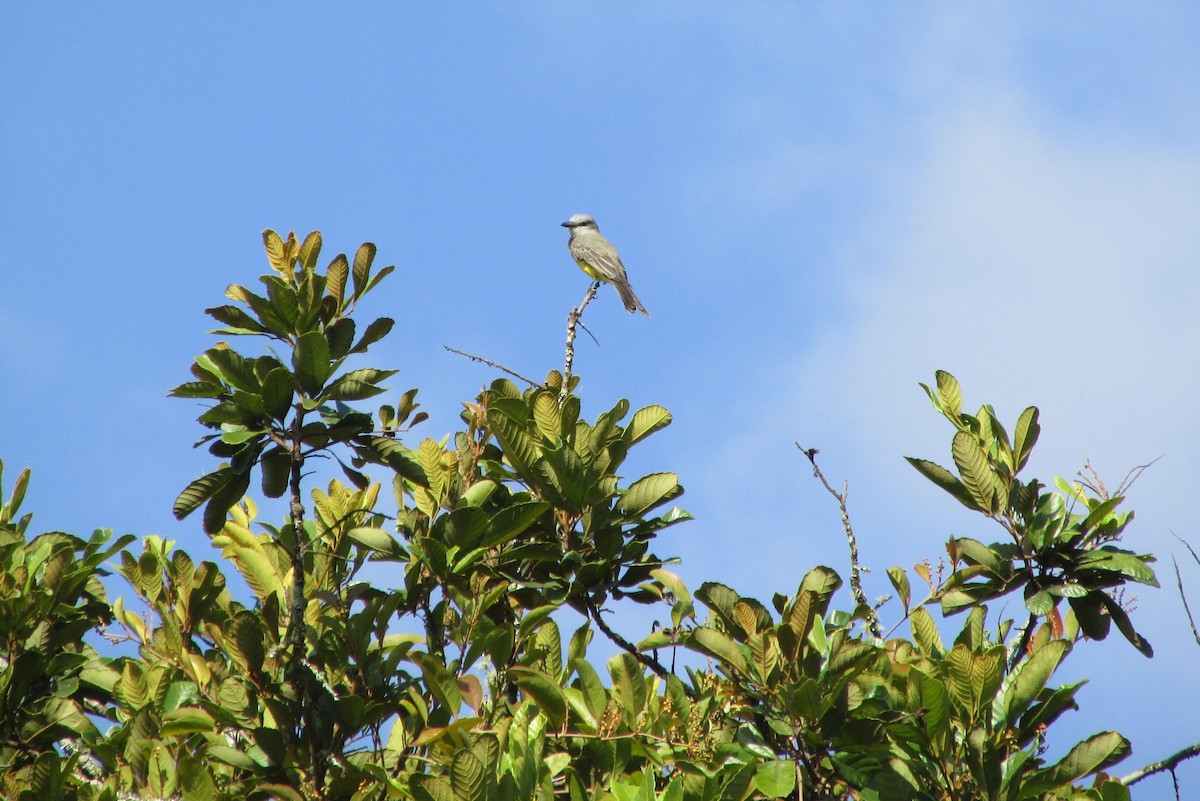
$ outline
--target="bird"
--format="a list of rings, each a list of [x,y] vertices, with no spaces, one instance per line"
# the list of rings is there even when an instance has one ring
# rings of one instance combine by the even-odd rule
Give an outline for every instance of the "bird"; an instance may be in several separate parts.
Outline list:
[[[627,278],[626,270],[614,246],[602,236],[593,216],[585,214],[576,214],[560,225],[571,230],[568,245],[571,255],[581,269],[594,280],[611,283],[615,287],[626,310],[630,312],[640,311],[648,317],[649,313],[636,295]]]

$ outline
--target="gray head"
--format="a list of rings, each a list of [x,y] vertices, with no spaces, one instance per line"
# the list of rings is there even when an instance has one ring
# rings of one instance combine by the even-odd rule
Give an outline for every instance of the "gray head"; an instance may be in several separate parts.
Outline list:
[[[594,219],[591,215],[583,214],[576,214],[567,221],[560,225],[569,229],[574,233],[577,229],[590,230],[598,232],[598,227]]]

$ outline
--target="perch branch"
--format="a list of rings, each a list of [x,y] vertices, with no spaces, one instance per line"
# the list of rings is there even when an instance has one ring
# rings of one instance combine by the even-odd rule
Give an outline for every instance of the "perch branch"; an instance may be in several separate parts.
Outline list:
[[[597,281],[592,283],[580,304],[572,309],[568,315],[568,322],[566,340],[566,351],[563,375],[563,382],[559,400],[560,405],[564,402],[569,391],[575,353],[574,348],[577,327],[582,325],[579,321],[584,309],[595,298],[601,282]]]
[[[839,493],[829,484],[814,458],[820,452],[816,449],[805,449],[797,441],[796,446],[812,464],[814,477],[818,478],[828,492],[838,501],[843,527],[848,541],[851,565],[850,586],[852,595],[857,603],[866,609],[866,624],[873,637],[881,639],[883,634],[876,610],[870,605],[862,588],[861,573],[866,571],[860,566],[856,538],[847,508],[848,484],[844,485],[843,491]]]

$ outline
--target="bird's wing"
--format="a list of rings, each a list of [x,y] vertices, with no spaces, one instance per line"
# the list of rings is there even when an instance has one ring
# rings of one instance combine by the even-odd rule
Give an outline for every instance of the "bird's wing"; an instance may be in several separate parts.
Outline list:
[[[626,281],[626,271],[615,249],[609,242],[598,236],[576,236],[570,242],[570,251],[575,260],[584,262],[609,281],[617,280]]]

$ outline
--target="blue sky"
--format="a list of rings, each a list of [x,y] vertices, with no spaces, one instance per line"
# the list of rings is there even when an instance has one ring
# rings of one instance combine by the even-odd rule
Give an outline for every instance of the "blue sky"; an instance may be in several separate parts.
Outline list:
[[[601,347],[579,340],[585,410],[594,416],[620,398],[670,407],[676,424],[641,447],[629,471],[678,470],[697,521],[672,530],[658,552],[680,554],[688,583],[717,578],[760,597],[793,589],[808,566],[846,566],[836,508],[809,475],[792,442],[820,448],[828,477],[847,481],[873,595],[886,593],[885,567],[937,557],[948,534],[999,538],[908,468],[904,454],[948,461],[949,434],[916,385],[941,367],[962,379],[969,405],[988,401],[1010,422],[1029,403],[1042,408],[1043,438],[1031,474],[1071,476],[1089,458],[1112,486],[1132,467],[1164,456],[1133,489],[1129,547],[1159,554],[1163,590],[1140,589],[1135,620],[1159,652],[1147,662],[1119,639],[1081,645],[1071,669],[1092,679],[1062,736],[1116,728],[1135,740],[1124,773],[1199,739],[1200,701],[1187,689],[1200,659],[1172,584],[1172,531],[1200,545],[1200,528],[1187,508],[1200,463],[1196,414],[1200,292],[1200,10],[1193,4],[911,4],[876,7],[840,4],[654,2],[625,7],[590,4],[480,4],[453,13],[406,7],[260,5],[219,15],[189,7],[4,5],[0,93],[0,252],[5,288],[0,328],[0,453],[10,474],[32,465],[34,527],[161,534],[203,554],[197,521],[174,522],[169,505],[180,488],[212,464],[195,450],[197,406],[164,397],[211,340],[203,307],[220,304],[224,287],[264,273],[260,230],[323,231],[328,255],[374,241],[382,263],[399,267],[365,310],[399,321],[369,363],[400,370],[392,389],[421,388],[426,436],[441,437],[493,372],[442,350],[450,344],[536,376],[561,365],[564,316],[587,286],[567,256],[562,219],[591,212],[620,250],[650,319],[626,315],[609,289],[586,312]],[[1200,600],[1200,568],[1184,559],[1186,581]],[[1168,791],[1145,782],[1136,798]]]

